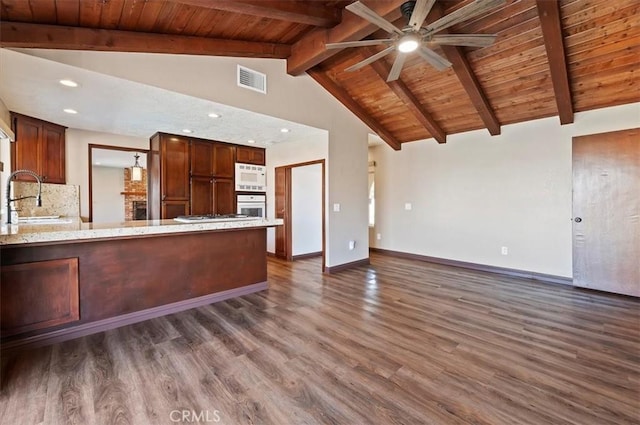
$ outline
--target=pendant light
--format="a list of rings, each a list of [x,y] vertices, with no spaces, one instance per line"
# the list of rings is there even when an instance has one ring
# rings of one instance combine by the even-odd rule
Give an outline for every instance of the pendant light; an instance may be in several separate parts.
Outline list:
[[[140,157],[138,153],[136,153],[134,157],[135,157],[135,164],[132,166],[131,171],[131,181],[142,181],[142,172],[143,168],[142,167],[139,163],[139,157]]]

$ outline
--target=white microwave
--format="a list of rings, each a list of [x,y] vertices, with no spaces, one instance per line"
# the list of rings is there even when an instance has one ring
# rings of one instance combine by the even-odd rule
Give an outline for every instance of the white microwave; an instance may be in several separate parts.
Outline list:
[[[266,192],[266,167],[257,165],[240,163],[235,163],[235,187],[236,191],[251,192]]]

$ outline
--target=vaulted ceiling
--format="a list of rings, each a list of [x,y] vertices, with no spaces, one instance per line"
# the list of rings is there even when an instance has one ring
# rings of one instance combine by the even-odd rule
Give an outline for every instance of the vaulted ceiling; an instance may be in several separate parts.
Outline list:
[[[384,38],[389,34],[344,8],[353,1],[191,0],[0,0],[0,47],[11,47],[140,52],[249,57],[278,58],[287,59],[287,71],[293,76],[306,72],[355,114],[394,149],[400,149],[402,143],[429,138],[445,144],[447,135],[484,128],[493,135],[499,134],[502,125],[557,115],[562,124],[572,123],[574,112],[640,101],[640,1],[633,0],[508,0],[496,8],[450,27],[449,32],[460,34],[497,34],[495,43],[483,48],[443,46],[433,49],[452,63],[452,67],[440,72],[416,55],[409,55],[399,80],[386,82],[394,60],[395,52],[352,73],[344,70],[383,49],[376,47],[325,49],[325,43]],[[407,0],[361,0],[365,5],[400,28],[406,25],[399,8]],[[426,19],[427,23],[449,14],[477,0],[438,0]]]

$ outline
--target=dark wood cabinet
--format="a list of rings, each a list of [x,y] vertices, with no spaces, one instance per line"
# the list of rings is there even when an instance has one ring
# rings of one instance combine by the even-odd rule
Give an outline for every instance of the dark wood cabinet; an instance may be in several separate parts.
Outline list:
[[[235,212],[234,172],[235,168],[235,146],[223,143],[199,140],[191,140],[191,168],[190,213],[195,215],[212,214],[229,214]]]
[[[151,137],[151,148],[148,157],[149,194],[148,200],[149,219],[165,219],[174,218],[180,215],[228,214],[236,212],[234,176],[235,168],[236,146],[231,144],[201,139],[188,138],[160,133]]]
[[[245,163],[257,165],[266,165],[265,149],[245,146],[237,146],[236,151],[236,161],[240,163]]]
[[[236,147],[228,144],[215,143],[213,146],[213,176],[220,178],[233,179],[235,171],[235,163]]]
[[[79,291],[78,258],[58,259],[17,264],[4,266],[1,270],[1,324],[2,336],[6,336],[60,325],[80,320],[79,303]]]
[[[214,212],[217,214],[231,214],[236,213],[235,192],[234,179],[224,179],[216,178],[213,183],[214,201]]]
[[[150,146],[150,153],[148,157],[148,211],[150,219],[170,219],[182,215],[189,214],[190,186],[190,139],[182,137],[158,133],[151,137]]]
[[[214,204],[213,177],[191,177],[191,214],[196,215],[212,214],[214,210]]]
[[[42,176],[44,182],[66,184],[65,167],[65,135],[66,127],[12,112],[11,117],[12,125],[16,138],[15,142],[11,144],[11,161],[13,170],[22,169],[31,170]],[[16,176],[16,180],[23,181],[36,181],[32,176],[23,174]]]

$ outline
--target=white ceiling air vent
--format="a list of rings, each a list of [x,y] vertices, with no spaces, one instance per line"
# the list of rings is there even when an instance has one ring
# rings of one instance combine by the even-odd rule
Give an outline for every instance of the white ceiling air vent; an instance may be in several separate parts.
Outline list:
[[[238,86],[253,90],[261,93],[266,94],[267,90],[267,82],[266,75],[264,74],[239,65],[238,64],[237,78],[237,82]]]

